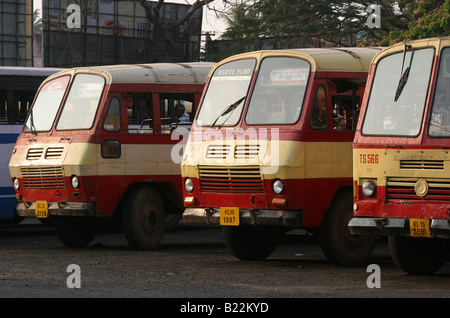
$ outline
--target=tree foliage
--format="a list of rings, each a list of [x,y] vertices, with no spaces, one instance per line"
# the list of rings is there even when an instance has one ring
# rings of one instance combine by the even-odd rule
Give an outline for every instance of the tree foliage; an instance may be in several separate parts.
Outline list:
[[[370,43],[373,45],[388,46],[403,41],[440,36],[446,36],[450,35],[450,2],[447,0],[423,0],[419,1],[410,1],[404,6],[411,17],[407,27],[402,29],[393,31],[383,36],[379,41]],[[368,44],[367,42],[363,44]]]
[[[242,3],[232,8],[229,12],[230,16],[234,16],[233,22],[223,36],[226,39],[230,39],[234,40],[239,39],[262,37],[278,38],[282,37],[295,35],[310,36],[317,36],[332,39],[354,33],[360,29],[365,22],[358,18],[364,8],[361,4],[354,1],[345,0],[341,1],[285,0],[259,0],[250,5]]]
[[[271,38],[278,39],[288,36],[310,36],[322,38],[342,46],[356,44],[343,41],[346,37],[358,34],[365,34],[363,45],[379,45],[384,46],[403,40],[449,34],[450,14],[449,10],[450,4],[449,0],[405,0],[401,1],[387,0],[352,1],[346,0],[339,1],[289,0],[256,0],[249,3],[241,0],[236,2],[234,6],[229,6],[228,17],[230,24],[223,36],[224,39],[239,41],[249,41],[259,38]],[[380,6],[381,12],[381,23],[380,28],[369,28],[366,23],[369,14],[366,10],[370,4],[376,4]]]

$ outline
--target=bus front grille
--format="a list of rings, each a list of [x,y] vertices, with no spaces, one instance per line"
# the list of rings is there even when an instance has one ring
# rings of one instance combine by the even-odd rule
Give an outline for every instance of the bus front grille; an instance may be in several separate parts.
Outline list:
[[[65,181],[64,174],[62,166],[48,166],[44,167],[21,167],[20,169],[22,177],[24,189],[40,189],[59,188],[63,188],[66,186]]]
[[[217,192],[248,193],[253,193],[264,192],[264,189],[259,166],[199,166],[200,187],[203,192]]]
[[[430,202],[445,201],[450,201],[450,179],[434,178],[426,178],[422,179],[417,177],[411,178],[390,177],[387,178],[386,197],[387,202],[399,200],[414,201],[426,201]],[[423,190],[425,186],[427,190]],[[420,186],[417,185],[420,181]]]

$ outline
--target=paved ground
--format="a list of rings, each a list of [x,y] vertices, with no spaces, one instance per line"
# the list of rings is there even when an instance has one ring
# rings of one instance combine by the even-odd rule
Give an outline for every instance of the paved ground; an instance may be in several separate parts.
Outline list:
[[[350,298],[358,297],[367,298],[384,297],[388,298],[407,297],[444,298],[449,297],[450,275],[450,259],[434,276],[422,277],[406,275],[396,267],[391,258],[385,241],[380,241],[370,260],[363,266],[346,268],[332,265],[324,257],[314,237],[299,231],[292,232],[285,236],[273,254],[266,261],[250,262],[237,260],[226,248],[219,227],[180,224],[176,231],[166,233],[159,249],[152,251],[136,251],[129,248],[124,236],[118,233],[99,233],[91,246],[83,249],[68,249],[59,242],[51,228],[27,220],[18,226],[0,226],[0,297],[76,297],[165,298],[176,299],[177,308],[183,305],[184,298],[219,300],[249,298],[253,299],[310,298]],[[380,270],[380,288],[369,288],[367,282],[373,272],[366,269],[369,264],[377,264]],[[66,272],[70,264],[79,265],[80,288],[68,288],[67,281],[74,283],[74,271]]]

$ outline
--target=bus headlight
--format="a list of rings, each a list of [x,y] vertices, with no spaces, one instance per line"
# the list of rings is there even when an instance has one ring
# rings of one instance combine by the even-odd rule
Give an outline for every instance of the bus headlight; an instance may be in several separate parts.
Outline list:
[[[363,194],[367,197],[371,197],[374,193],[376,188],[376,186],[374,182],[369,180],[370,181],[365,181],[362,186],[362,190]]]
[[[273,182],[272,186],[273,192],[277,194],[281,194],[284,190],[284,186],[283,182],[279,179],[277,179]]]
[[[80,183],[79,178],[75,175],[74,174],[71,178],[71,184],[74,189],[78,189],[80,185]]]
[[[16,178],[14,178],[13,183],[15,190],[19,190],[20,188],[20,184],[18,179]]]
[[[184,186],[185,184],[185,190],[189,193],[191,193],[193,191],[194,187],[193,182],[190,178],[186,178],[185,182]]]

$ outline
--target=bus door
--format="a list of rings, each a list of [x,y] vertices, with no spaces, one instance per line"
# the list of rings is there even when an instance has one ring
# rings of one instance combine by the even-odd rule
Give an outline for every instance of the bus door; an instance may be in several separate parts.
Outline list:
[[[351,167],[348,163],[352,161],[352,142],[355,130],[360,102],[359,93],[359,85],[350,83],[347,79],[325,80],[318,79],[311,90],[311,108],[308,120],[309,128],[309,136],[305,142],[305,188],[309,193],[307,197],[317,197],[317,200],[305,200],[304,224],[308,226],[319,226],[336,192],[343,186],[351,187],[350,179],[352,172]]]
[[[99,200],[97,209],[101,214],[109,212],[114,208],[119,201],[123,193],[123,188],[127,186],[126,181],[122,178],[118,178],[113,176],[125,176],[125,167],[124,144],[127,142],[124,140],[125,134],[123,130],[123,122],[122,118],[125,112],[122,105],[126,105],[127,98],[125,94],[110,94],[110,95],[104,107],[106,110],[101,122],[98,124],[102,127],[98,130],[98,156],[97,163],[98,191],[97,197],[108,197],[110,200]]]
[[[308,120],[309,130],[304,144],[305,184],[305,190],[310,193],[305,194],[305,197],[317,197],[317,200],[305,200],[305,206],[303,223],[307,225],[318,226],[328,206],[327,205],[334,193],[333,191],[324,191],[324,182],[332,176],[332,151],[331,136],[332,132],[330,129],[331,124],[329,111],[331,103],[329,93],[328,84],[326,80],[316,80],[310,94],[310,112]],[[326,195],[327,199],[320,199],[316,196],[324,197]]]

